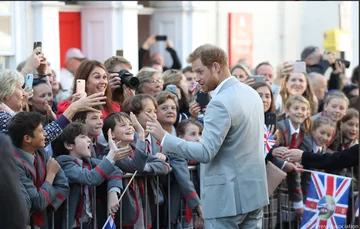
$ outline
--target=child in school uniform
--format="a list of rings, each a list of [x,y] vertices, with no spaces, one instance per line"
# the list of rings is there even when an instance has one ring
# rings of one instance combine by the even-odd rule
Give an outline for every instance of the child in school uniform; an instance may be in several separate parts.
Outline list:
[[[103,118],[102,107],[98,106],[93,106],[98,111],[84,111],[76,113],[72,119],[73,122],[79,122],[83,124],[86,130],[87,134],[91,141],[90,147],[91,151],[91,157],[93,158],[102,159],[105,155],[105,150],[106,146],[98,141],[98,139],[102,133],[103,122]],[[96,207],[97,214],[98,224],[105,223],[107,216],[106,211],[107,213],[107,202],[106,198],[108,192],[106,183],[103,183],[96,187],[96,197],[97,209]]]
[[[176,133],[178,137],[191,142],[200,142],[203,129],[202,123],[196,120],[192,119],[187,119],[182,121],[177,125],[176,129]],[[186,207],[180,209],[184,209],[186,210],[180,213],[182,225],[179,225],[183,228],[201,228],[203,225],[203,216],[198,214],[198,212],[190,210],[183,198],[181,205]],[[200,179],[199,175],[200,173],[200,169],[199,162],[192,160],[187,160],[189,165],[195,165],[197,170],[193,171],[192,181],[196,190],[199,196],[200,190]],[[173,207],[180,208],[177,206],[171,206]]]
[[[102,134],[103,120],[103,114],[101,113],[102,109],[101,107],[96,106],[95,109],[99,111],[100,112],[92,111],[84,111],[76,113],[72,119],[73,123],[75,121],[83,123],[85,128],[87,132],[87,135],[90,139],[92,144],[90,145],[91,153],[91,157],[94,158],[102,159],[102,158],[105,154],[104,149],[105,151],[106,146],[98,142],[98,137]]]
[[[339,91],[331,91],[325,98],[324,107],[324,111],[313,116],[311,120],[315,120],[318,116],[329,117],[336,125],[336,129],[332,137],[330,142],[328,143],[327,150],[328,152],[332,152],[341,151],[342,149],[341,144],[342,138],[342,134],[340,128],[341,124],[341,120],[345,115],[347,111],[349,105],[349,101],[345,94],[343,92]]]
[[[342,118],[341,123],[341,130],[343,139],[342,140],[342,148],[343,150],[348,149],[352,146],[356,144],[358,144],[359,124],[359,113],[356,109],[352,108],[349,108],[345,116]]]
[[[112,216],[117,212],[119,205],[118,195],[120,194],[122,187],[122,171],[114,165],[115,161],[122,159],[128,155],[124,150],[117,150],[114,142],[110,139],[109,145],[112,147],[108,154],[102,160],[91,157],[91,151],[90,149],[91,139],[87,136],[85,127],[82,123],[72,122],[63,131],[63,132],[52,144],[56,158],[68,179],[70,184],[69,207],[69,228],[80,228],[81,224],[83,229],[90,228],[97,228],[102,225],[96,225],[94,220],[95,214],[95,203],[93,203],[93,193],[96,192],[96,186],[100,185],[105,180],[107,180],[108,196],[108,206],[109,212]],[[66,214],[63,214],[62,228],[68,228],[66,224]]]
[[[46,133],[42,124],[44,119],[41,114],[34,112],[22,112],[15,115],[8,124],[9,135],[15,147],[14,154],[20,175],[20,180],[27,192],[31,201],[31,208],[30,212],[31,216],[30,225],[43,229],[48,228],[48,219],[47,214],[57,209],[67,197],[69,193],[69,185],[66,176],[55,159],[49,157],[44,150]]]
[[[310,103],[302,96],[296,95],[294,96],[290,96],[285,105],[285,113],[281,116],[282,120],[277,122],[277,128],[279,132],[276,142],[278,146],[284,146],[290,149],[300,149],[304,150],[311,149],[311,142],[307,139],[303,137],[310,134],[311,121],[310,116]],[[280,186],[280,194],[281,212],[283,213],[282,222],[278,222],[283,224],[284,228],[288,228],[289,222],[294,227],[296,224],[296,218],[301,217],[304,211],[303,198],[301,188],[301,178],[299,172],[288,173],[286,178]],[[289,201],[293,202],[292,206],[289,205]],[[296,214],[294,214],[293,209],[294,209]]]
[[[178,201],[181,201],[181,196],[185,197],[190,209],[200,206],[200,200],[190,179],[190,174],[188,169],[186,160],[175,155],[168,154],[165,155],[173,170],[173,176],[177,179],[179,184],[177,190],[171,193],[171,198],[177,197]],[[150,114],[155,118],[157,118],[158,103],[152,96],[145,94],[139,94],[125,100],[121,110],[127,113],[133,112],[136,116],[139,122],[144,129],[146,128],[146,123],[150,121],[146,113]],[[145,130],[145,140],[147,144],[149,154],[154,155],[158,153],[163,153],[163,150],[159,141],[158,141]],[[168,223],[168,210],[166,207],[168,200],[166,195],[164,195],[165,201],[166,204],[160,206],[160,225],[167,227]],[[167,186],[167,182],[160,182],[160,187],[163,193],[168,193],[165,189]],[[177,214],[173,210],[176,208],[171,207],[171,219],[177,218]],[[172,128],[173,134],[177,134],[175,128]],[[175,202],[173,200],[170,202],[172,206]],[[170,91],[166,93],[172,95]],[[177,101],[175,97],[173,101]]]
[[[138,170],[140,176],[133,180],[125,194],[122,201],[123,213],[122,223],[124,228],[152,228],[152,209],[154,209],[155,201],[157,193],[155,183],[153,177],[148,177],[148,193],[146,197],[145,192],[145,180],[143,175],[165,175],[170,171],[170,167],[165,161],[165,155],[158,154],[154,156],[148,155],[145,140],[144,131],[134,114],[130,113],[130,116],[123,112],[111,113],[106,119],[105,117],[103,131],[105,139],[107,139],[111,136],[105,133],[111,133],[115,141],[119,147],[126,148],[131,152],[129,156],[116,162],[116,165],[123,171],[127,173],[133,173]],[[125,187],[128,183],[128,179],[122,181]],[[137,139],[134,140],[135,130],[137,134]]]
[[[336,127],[334,123],[327,117],[323,117],[321,116],[317,118],[312,122],[312,127],[311,134],[310,136],[306,136],[303,138],[308,138],[311,143],[312,149],[308,152],[311,152],[319,154],[325,153],[327,145],[331,139],[331,137],[332,137]],[[305,204],[307,195],[308,195],[308,191],[310,184],[311,173],[307,172],[303,172],[301,175],[301,184],[304,204]],[[304,169],[310,170],[314,170],[315,169],[304,167]]]

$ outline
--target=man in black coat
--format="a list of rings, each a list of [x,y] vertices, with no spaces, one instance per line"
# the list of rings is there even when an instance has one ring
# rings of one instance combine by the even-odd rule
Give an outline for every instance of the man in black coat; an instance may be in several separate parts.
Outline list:
[[[356,166],[358,166],[359,162],[359,143],[347,149],[339,152],[320,154],[316,154],[312,152],[305,152],[301,150],[297,149],[293,149],[288,151],[288,153],[285,153],[283,158],[288,161],[293,162],[301,162],[303,166],[316,169],[341,169]]]
[[[21,188],[20,177],[19,172],[18,172],[13,154],[14,148],[13,148],[11,140],[7,135],[0,133],[0,152],[1,156],[0,165],[0,209],[0,229],[22,229],[26,228],[31,203],[26,198],[26,190]],[[27,200],[25,203],[25,199]]]

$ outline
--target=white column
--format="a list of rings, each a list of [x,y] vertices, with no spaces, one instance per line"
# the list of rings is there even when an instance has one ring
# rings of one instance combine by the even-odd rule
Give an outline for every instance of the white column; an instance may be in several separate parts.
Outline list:
[[[56,1],[33,1],[32,4],[34,11],[33,17],[34,31],[34,41],[41,41],[43,49],[48,61],[51,62],[52,67],[57,73],[60,69],[60,51],[59,28],[59,8],[65,4],[64,2]],[[29,53],[27,56],[31,54]]]
[[[352,55],[351,64],[351,71],[352,73],[352,69],[359,65],[359,2],[357,1],[352,1],[351,4],[351,35],[352,39],[351,44]]]
[[[103,62],[108,58],[116,54],[116,50],[123,50],[124,54],[124,57],[130,61],[133,67],[133,72],[137,72],[138,60],[138,17],[137,12],[138,10],[137,1],[125,2],[127,1],[87,1],[79,3],[82,5],[81,12],[82,42],[82,50],[88,58],[97,60]]]
[[[166,35],[173,43],[183,67],[187,66],[186,59],[189,53],[199,46],[207,42],[207,37],[203,35],[205,34],[208,27],[203,25],[207,10],[200,7],[202,5],[197,2],[189,1],[170,2],[168,1],[150,1],[151,6],[155,8],[155,12],[152,16],[150,27],[150,33],[153,34]],[[171,56],[166,50],[166,42],[158,42],[150,48],[150,54],[157,52],[161,53],[164,57],[166,66],[171,66],[172,62]]]

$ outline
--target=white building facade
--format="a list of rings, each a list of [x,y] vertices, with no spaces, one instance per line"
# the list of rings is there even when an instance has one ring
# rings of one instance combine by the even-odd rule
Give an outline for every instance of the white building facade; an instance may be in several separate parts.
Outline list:
[[[69,4],[62,1],[10,1],[0,3],[0,68],[16,68],[17,64],[26,58],[32,51],[34,41],[42,41],[44,54],[52,64],[53,69],[59,72],[63,61],[64,47],[72,42],[72,36],[78,40],[79,47],[89,59],[95,59],[102,62],[116,53],[116,50],[123,50],[124,56],[133,64],[133,73],[138,72],[138,49],[150,34],[167,35],[173,42],[184,68],[187,64],[185,60],[188,54],[198,46],[205,43],[210,43],[220,46],[228,52],[232,37],[229,37],[229,13],[237,13],[250,15],[251,21],[240,22],[250,31],[244,46],[251,46],[250,55],[252,67],[263,61],[268,61],[275,66],[286,60],[299,60],[302,49],[309,45],[315,45],[323,49],[323,31],[340,28],[347,29],[349,33],[349,44],[345,50],[345,58],[351,61],[351,69],[359,64],[359,21],[358,2],[332,1],[308,2],[302,1],[256,2],[237,1],[239,2],[215,1],[203,2],[191,1],[86,1]],[[67,14],[79,14],[79,31],[67,34],[61,33]],[[171,64],[171,57],[165,50],[165,42],[157,42],[150,51],[164,54],[167,65]],[[238,33],[236,27],[232,27],[232,33]],[[65,41],[63,36],[68,36],[70,40]]]

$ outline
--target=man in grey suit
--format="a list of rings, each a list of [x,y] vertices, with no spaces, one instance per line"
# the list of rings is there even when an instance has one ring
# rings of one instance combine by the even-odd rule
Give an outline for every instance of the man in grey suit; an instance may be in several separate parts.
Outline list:
[[[221,49],[213,45],[206,44],[199,47],[189,55],[187,61],[192,64],[192,68],[196,74],[196,80],[199,84],[203,92],[213,91],[212,99],[208,105],[204,119],[204,129],[202,133],[202,140],[198,143],[186,141],[166,133],[152,116],[148,114],[149,120],[146,130],[154,136],[168,152],[173,152],[178,155],[201,163],[201,198],[206,229],[262,228],[262,207],[268,204],[267,182],[266,178],[263,140],[264,130],[264,114],[262,102],[256,91],[247,85],[240,82],[229,73],[227,54]]]

